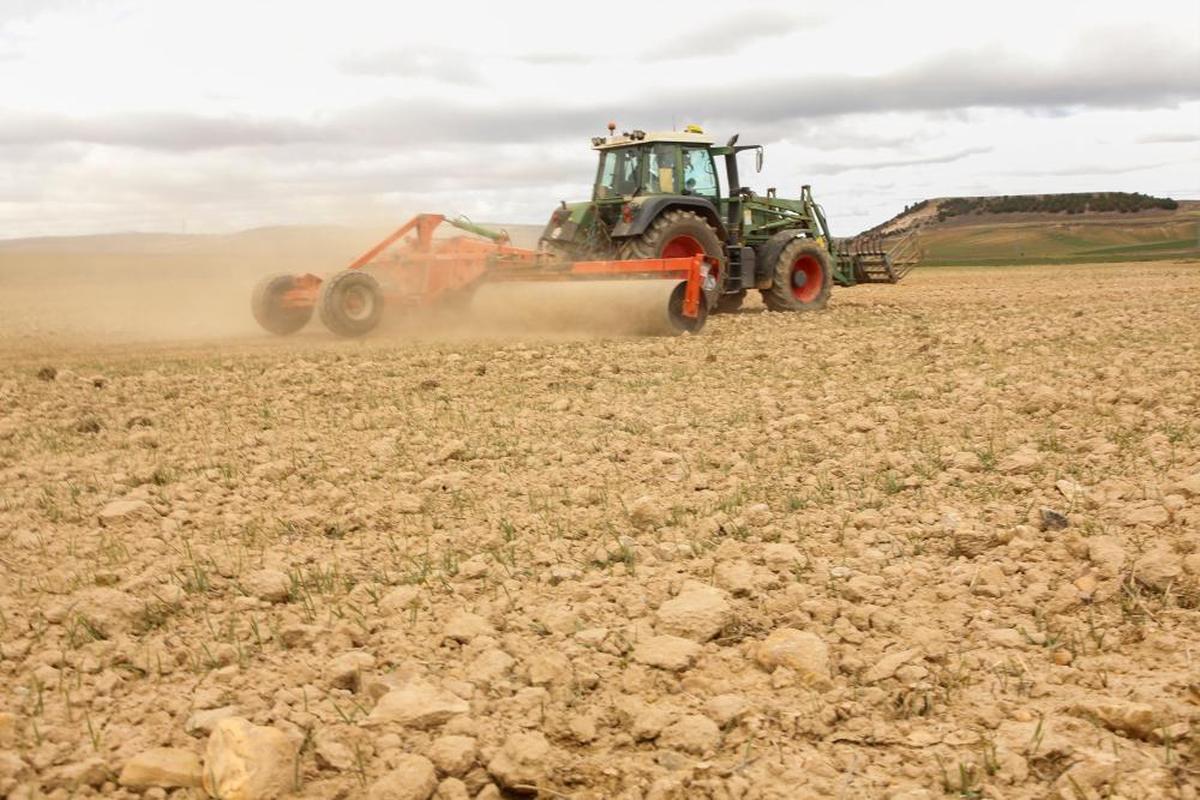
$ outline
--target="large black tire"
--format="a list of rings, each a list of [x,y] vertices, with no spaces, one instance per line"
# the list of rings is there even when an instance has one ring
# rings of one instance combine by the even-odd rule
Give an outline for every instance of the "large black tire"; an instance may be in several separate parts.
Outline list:
[[[331,331],[339,336],[354,337],[366,334],[377,326],[383,313],[384,297],[378,282],[373,276],[359,270],[346,270],[334,276],[323,283],[318,304],[322,322]]]
[[[284,297],[295,285],[295,276],[288,274],[277,274],[265,277],[256,285],[252,293],[251,304],[252,313],[257,322],[266,330],[277,335],[288,335],[299,331],[312,318],[313,306],[300,306],[290,307],[283,304]]]
[[[717,264],[724,265],[723,249],[719,236],[703,217],[690,211],[679,209],[671,209],[660,214],[640,236],[628,238],[619,244],[617,258],[621,260],[688,257],[699,252],[717,260]],[[710,309],[716,305],[718,295],[717,291],[706,291],[707,304]],[[721,276],[717,275],[718,289]]]
[[[761,290],[763,301],[767,308],[773,311],[810,311],[822,309],[827,305],[832,283],[832,266],[828,252],[812,240],[800,238],[789,241],[777,252],[772,267],[772,284],[770,288]]]

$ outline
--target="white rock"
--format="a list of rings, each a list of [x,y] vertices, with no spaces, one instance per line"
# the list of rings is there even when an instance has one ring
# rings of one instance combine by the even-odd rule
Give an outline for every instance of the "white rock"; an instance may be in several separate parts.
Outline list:
[[[129,632],[138,626],[146,609],[146,604],[128,593],[107,587],[97,587],[81,591],[72,596],[70,603],[62,609],[62,617],[56,620],[68,625],[73,623],[81,625],[95,635],[111,638],[121,633]],[[48,616],[59,617],[56,613]]]
[[[106,527],[139,521],[154,520],[158,519],[158,514],[150,504],[143,500],[134,499],[132,500],[119,500],[110,502],[99,512],[98,520],[101,525]]]
[[[685,670],[693,664],[701,651],[701,646],[694,641],[675,636],[661,635],[640,641],[633,649],[632,658],[636,662],[666,670],[675,671]]]
[[[892,677],[899,667],[919,657],[922,652],[918,649],[908,649],[887,654],[880,658],[878,662],[863,673],[862,680],[866,683],[874,683]]]
[[[1008,580],[1002,568],[998,564],[992,563],[980,568],[974,579],[971,591],[977,595],[992,597],[1002,597],[1009,592]]]
[[[660,526],[666,518],[665,511],[653,497],[643,496],[636,499],[629,507],[629,515],[631,523],[637,528],[644,529],[650,529]]]
[[[1134,575],[1137,581],[1156,591],[1164,591],[1179,578],[1183,570],[1183,558],[1175,552],[1167,542],[1159,542],[1153,546],[1138,559],[1134,566]]]
[[[500,749],[487,765],[488,771],[502,787],[512,790],[528,792],[533,787],[537,787],[545,782],[551,748],[545,737],[540,733],[516,733],[509,735]]]
[[[690,639],[699,642],[705,642],[715,637],[732,619],[732,610],[724,592],[714,587],[691,582],[686,584],[680,594],[662,604],[656,613],[657,629],[662,633]]]
[[[758,644],[754,651],[755,660],[768,671],[782,667],[794,671],[801,682],[818,687],[824,687],[830,683],[829,647],[817,634],[790,628],[778,628]]]
[[[231,705],[210,709],[193,711],[184,724],[184,729],[188,734],[196,736],[203,735],[210,735],[219,721],[236,716],[238,709]]]
[[[716,723],[704,715],[690,714],[683,716],[663,729],[657,740],[657,746],[681,750],[697,755],[701,755],[716,748],[720,740],[720,731]]]
[[[326,680],[334,687],[357,692],[361,684],[362,672],[372,670],[375,665],[375,659],[371,654],[361,651],[350,651],[337,656],[326,665],[325,674]]]
[[[387,615],[397,614],[410,612],[413,607],[421,603],[421,594],[417,587],[407,585],[394,588],[390,590],[380,598],[379,605],[380,611]]]
[[[455,695],[424,683],[414,682],[388,692],[379,701],[363,723],[367,727],[393,722],[419,729],[429,729],[442,725],[452,717],[468,713],[471,708],[468,703]]]
[[[750,596],[756,591],[756,577],[754,568],[749,562],[739,559],[719,562],[714,571],[714,580],[718,586],[736,596]]]
[[[1099,535],[1090,537],[1086,540],[1088,558],[1096,567],[1099,574],[1106,577],[1118,577],[1125,563],[1126,557],[1124,549],[1117,537],[1109,535]]]
[[[291,591],[291,581],[287,575],[281,571],[270,569],[261,569],[243,575],[239,580],[242,589],[249,595],[265,601],[274,603],[285,602],[289,599]]]
[[[441,781],[438,785],[434,794],[435,800],[471,800],[471,796],[467,787],[464,781],[455,777],[448,777]],[[491,787],[495,784],[487,784]]]
[[[723,728],[729,726],[743,716],[748,708],[748,704],[744,696],[733,694],[722,694],[711,698],[704,704],[704,711],[707,716]]]
[[[516,663],[514,658],[498,648],[490,648],[482,653],[471,662],[468,672],[472,679],[482,684],[491,684],[505,677]]]
[[[121,771],[118,782],[121,786],[139,791],[155,787],[166,789],[180,787],[200,787],[202,780],[202,771],[200,759],[195,753],[185,749],[162,747],[141,752],[127,761]]]
[[[372,783],[367,792],[368,800],[428,800],[437,787],[437,778],[434,766],[428,759],[418,755],[404,754],[398,758],[393,769]]]
[[[341,771],[349,770],[356,765],[356,758],[353,750],[327,729],[323,728],[317,731],[313,738],[313,751],[319,765]]]
[[[1130,526],[1136,526],[1159,527],[1167,524],[1170,518],[1167,509],[1161,505],[1156,504],[1138,508],[1134,508],[1127,511],[1124,516],[1125,523]]]
[[[484,618],[476,614],[464,611],[460,611],[454,614],[448,621],[443,631],[443,637],[463,643],[468,642],[478,636],[496,634],[495,628]]]
[[[474,767],[476,760],[476,740],[470,736],[452,735],[438,737],[432,743],[428,751],[428,757],[442,774],[461,777]]]
[[[210,795],[227,800],[271,800],[284,797],[293,791],[296,772],[297,746],[279,729],[254,725],[244,718],[233,717],[219,721],[208,741],[204,760],[203,787]]]
[[[1154,708],[1150,704],[1105,698],[1089,698],[1073,707],[1074,714],[1092,719],[1112,731],[1123,733],[1138,739],[1151,740],[1156,729],[1162,727]]]

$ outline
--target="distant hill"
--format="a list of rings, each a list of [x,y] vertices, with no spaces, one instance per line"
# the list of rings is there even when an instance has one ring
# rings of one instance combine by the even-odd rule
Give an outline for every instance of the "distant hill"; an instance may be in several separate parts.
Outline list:
[[[916,232],[925,265],[955,265],[1073,263],[1181,259],[1200,259],[1200,201],[1180,201],[1137,193],[1088,193],[935,198],[918,202],[869,232],[890,237]]]

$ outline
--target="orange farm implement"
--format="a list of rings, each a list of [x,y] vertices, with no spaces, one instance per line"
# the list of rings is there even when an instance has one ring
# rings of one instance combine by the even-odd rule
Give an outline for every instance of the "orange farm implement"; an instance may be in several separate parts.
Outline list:
[[[252,312],[262,328],[283,336],[297,331],[307,323],[316,309],[324,325],[335,334],[350,337],[366,334],[378,325],[386,307],[394,311],[436,307],[450,308],[465,306],[477,290],[486,284],[630,280],[675,282],[661,309],[662,333],[698,332],[708,316],[704,293],[717,267],[716,260],[702,253],[670,258],[565,261],[552,254],[513,246],[506,233],[434,214],[421,214],[409,221],[328,280],[313,274],[268,276],[257,285],[252,298]],[[434,231],[444,222],[475,236],[434,237]]]

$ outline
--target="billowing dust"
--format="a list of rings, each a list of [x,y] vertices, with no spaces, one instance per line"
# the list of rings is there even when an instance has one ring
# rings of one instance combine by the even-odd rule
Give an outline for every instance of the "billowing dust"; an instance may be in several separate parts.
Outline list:
[[[228,237],[118,236],[36,241],[0,247],[0,338],[44,345],[231,340],[269,340],[250,314],[252,288],[263,276],[283,272],[329,276],[351,262],[380,231],[300,228],[253,231]],[[494,285],[480,288],[465,307],[441,310],[417,308],[391,309],[376,336],[418,337],[425,340],[526,337],[576,338],[597,335],[659,335],[671,327],[666,318],[667,299],[676,282],[655,281]],[[332,339],[315,315],[299,337]]]
[[[805,315],[752,312],[712,318],[700,336],[480,340],[388,334],[347,341],[316,331],[277,341],[254,332],[245,309],[250,277],[232,260],[211,267],[234,283],[147,271],[133,295],[79,266],[86,282],[4,278],[5,331],[0,386],[0,797],[473,799],[784,800],[811,798],[1195,798],[1200,752],[1200,274],[1195,264],[914,271],[902,285],[835,289],[828,312]],[[247,338],[100,347],[66,336],[81,319],[133,335],[236,334]],[[18,327],[46,337],[12,338],[13,285],[30,309],[56,301],[63,317],[25,316]]]

